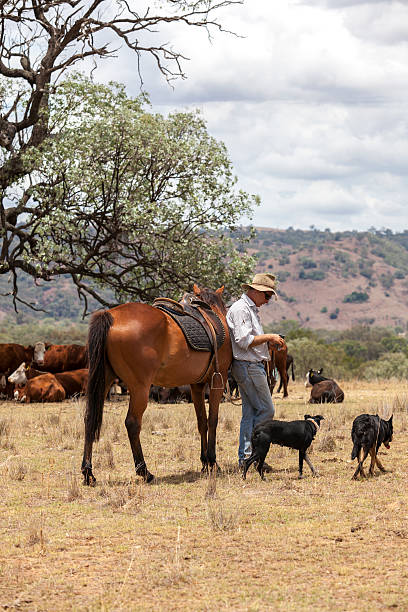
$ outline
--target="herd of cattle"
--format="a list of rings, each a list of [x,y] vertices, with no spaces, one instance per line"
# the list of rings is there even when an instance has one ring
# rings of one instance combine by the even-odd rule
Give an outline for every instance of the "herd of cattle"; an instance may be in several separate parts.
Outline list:
[[[26,402],[56,402],[79,396],[86,392],[88,375],[86,346],[77,344],[63,345],[55,345],[38,342],[33,346],[25,346],[9,343],[0,345],[0,399],[13,399]],[[306,386],[312,386],[309,403],[335,403],[344,401],[344,393],[334,380],[322,377],[322,369],[317,371],[311,370],[306,375]],[[288,397],[287,385],[289,380],[289,370],[292,369],[292,379],[295,380],[293,358],[284,350],[272,356],[272,374],[270,380],[271,394],[277,381],[277,372],[280,377],[279,393],[283,385],[283,396]],[[176,403],[180,401],[192,402],[190,386],[168,388],[151,386],[150,398],[159,403]],[[237,397],[238,389],[235,381],[229,373],[226,397]],[[121,393],[126,393],[125,387],[118,380],[114,386]],[[209,387],[205,393],[208,398]]]

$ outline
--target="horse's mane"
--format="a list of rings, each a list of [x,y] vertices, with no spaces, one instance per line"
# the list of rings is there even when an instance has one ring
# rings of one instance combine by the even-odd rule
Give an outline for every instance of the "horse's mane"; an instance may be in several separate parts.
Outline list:
[[[222,299],[221,294],[211,289],[204,287],[200,287],[200,291],[199,296],[202,300],[210,306],[214,306],[219,309],[222,314],[226,315],[227,311],[226,307]]]

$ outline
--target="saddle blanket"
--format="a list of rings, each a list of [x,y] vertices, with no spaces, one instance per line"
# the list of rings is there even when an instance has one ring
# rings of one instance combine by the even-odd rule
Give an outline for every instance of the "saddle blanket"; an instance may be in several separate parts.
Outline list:
[[[182,330],[188,344],[193,350],[213,352],[213,347],[212,338],[202,323],[189,314],[174,306],[174,309],[171,305],[162,303],[154,304],[153,305],[167,314],[175,321]],[[225,332],[221,321],[215,312],[211,311],[211,318],[215,328],[217,344],[218,350],[225,340]],[[207,310],[206,314],[209,314]]]

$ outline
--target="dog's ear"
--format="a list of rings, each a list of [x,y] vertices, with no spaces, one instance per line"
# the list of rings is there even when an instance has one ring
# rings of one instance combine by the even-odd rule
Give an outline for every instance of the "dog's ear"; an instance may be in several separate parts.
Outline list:
[[[304,418],[306,420],[313,417],[310,416],[312,415],[307,414],[306,415],[305,413]]]
[[[392,414],[388,421],[390,423],[394,422],[393,421],[393,416]]]
[[[317,374],[320,374],[318,375],[322,374],[323,370],[323,368],[319,368],[321,369],[317,371]]]

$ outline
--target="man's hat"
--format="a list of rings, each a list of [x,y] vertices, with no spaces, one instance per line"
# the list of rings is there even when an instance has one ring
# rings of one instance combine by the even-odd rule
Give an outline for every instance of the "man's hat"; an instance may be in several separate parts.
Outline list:
[[[254,289],[260,291],[267,292],[271,292],[275,295],[275,299],[277,299],[277,295],[275,289],[275,276],[271,274],[265,273],[258,273],[253,278],[252,282],[248,283],[244,283],[241,285],[243,290]]]

